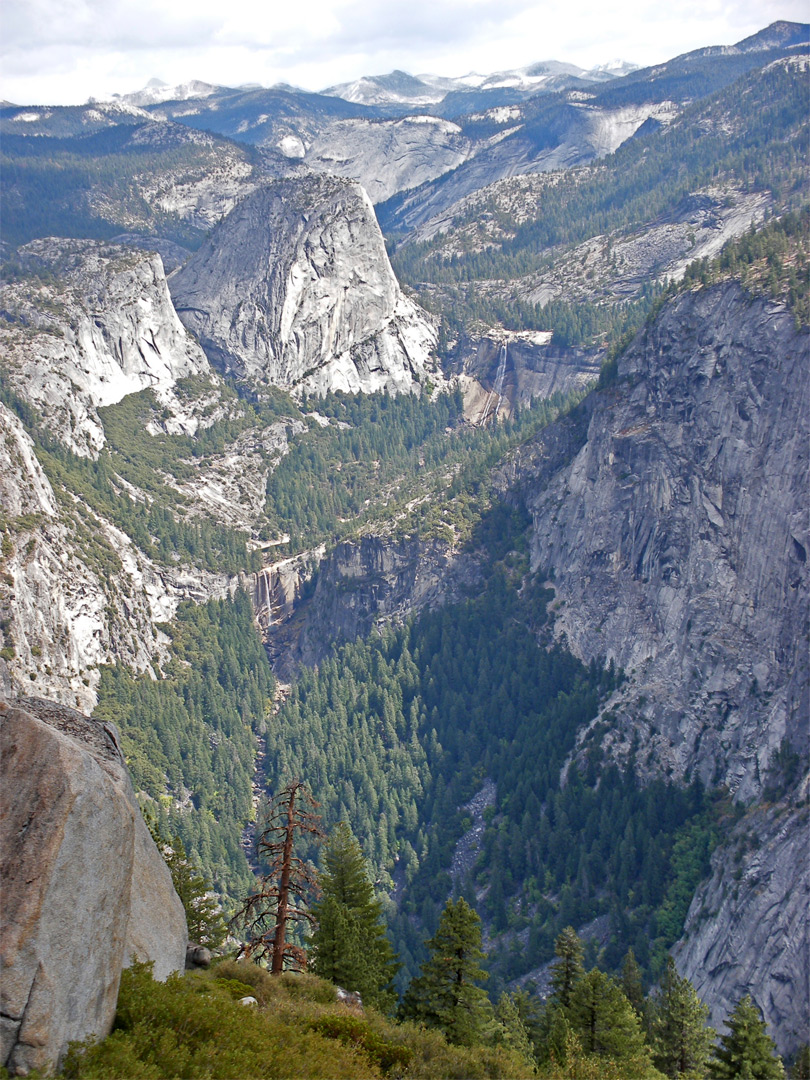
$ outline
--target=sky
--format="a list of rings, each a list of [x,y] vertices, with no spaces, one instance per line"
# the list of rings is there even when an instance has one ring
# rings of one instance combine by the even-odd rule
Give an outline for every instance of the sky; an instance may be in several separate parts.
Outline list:
[[[282,81],[311,90],[395,69],[457,77],[472,71],[486,73],[553,59],[589,67],[619,59],[646,66],[707,45],[730,45],[780,19],[805,22],[810,18],[810,0],[684,0],[671,6],[659,0],[619,0],[608,6],[601,0],[542,0],[287,0],[4,0],[0,20],[0,98],[18,104],[76,104],[142,89],[152,77],[174,85],[194,79],[231,86],[255,83],[268,87]]]

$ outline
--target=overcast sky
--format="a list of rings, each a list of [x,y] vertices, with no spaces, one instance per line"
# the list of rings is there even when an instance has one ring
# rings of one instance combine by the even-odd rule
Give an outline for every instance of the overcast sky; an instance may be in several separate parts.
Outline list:
[[[18,104],[69,104],[139,90],[153,76],[171,84],[197,79],[232,86],[251,82],[269,86],[282,81],[316,91],[367,74],[383,74],[393,69],[458,76],[474,70],[486,73],[550,58],[588,67],[618,58],[645,66],[706,45],[732,44],[778,19],[808,21],[810,0],[684,0],[671,6],[659,0],[625,0],[607,7],[601,0],[542,0],[253,0],[3,0],[0,28],[0,97]]]

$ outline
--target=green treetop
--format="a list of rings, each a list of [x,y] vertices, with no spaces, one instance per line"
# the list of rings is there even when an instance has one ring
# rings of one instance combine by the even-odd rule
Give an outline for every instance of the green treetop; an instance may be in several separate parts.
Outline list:
[[[651,1072],[651,1061],[639,1019],[630,1003],[614,980],[609,976],[595,968],[579,979],[573,989],[566,1014],[572,1029],[579,1039],[585,1053],[608,1058],[618,1064],[624,1062],[633,1063],[627,1074],[642,1075]]]
[[[165,840],[154,821],[146,820],[150,833],[171,874],[173,886],[183,905],[186,917],[189,941],[206,947],[212,950],[221,945],[228,933],[220,905],[210,890],[211,886],[197,866],[188,857],[180,837],[176,835],[169,841]]]
[[[781,1080],[785,1074],[781,1060],[777,1054],[773,1041],[767,1033],[766,1025],[750,996],[746,994],[739,1002],[726,1022],[729,1032],[720,1036],[720,1045],[715,1050],[715,1056],[709,1064],[710,1075],[721,1080],[731,1080],[736,1077],[742,1080]]]
[[[558,1004],[564,1008],[569,1006],[573,989],[578,980],[584,975],[582,942],[572,927],[568,926],[561,931],[555,942],[555,952],[559,959],[551,968],[551,984],[554,996]]]
[[[456,902],[449,900],[442,914],[436,934],[426,943],[431,955],[422,966],[420,975],[411,982],[403,1002],[402,1011],[403,1016],[443,1030],[450,1041],[459,1045],[471,1046],[484,1041],[493,1027],[492,1009],[485,991],[475,984],[488,978],[488,974],[479,966],[485,955],[481,947],[480,918],[462,897]]]
[[[382,905],[375,896],[361,848],[348,825],[342,822],[335,829],[326,846],[323,859],[325,868],[320,879],[323,898],[311,908],[317,925],[310,939],[312,950],[311,967],[315,973],[349,990],[359,992],[364,1002],[385,1010],[393,1006],[395,998],[391,983],[398,966],[382,921]]]
[[[669,956],[660,991],[655,1001],[652,1029],[655,1065],[666,1075],[673,1078],[682,1077],[699,1080],[706,1076],[715,1033],[707,1024],[709,1009],[698,996],[689,980],[678,975],[673,959]]]

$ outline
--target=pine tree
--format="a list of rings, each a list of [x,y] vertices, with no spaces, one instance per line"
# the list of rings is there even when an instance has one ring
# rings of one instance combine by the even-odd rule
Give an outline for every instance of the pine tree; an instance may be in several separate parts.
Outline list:
[[[569,1006],[574,986],[584,974],[583,957],[584,952],[582,943],[572,926],[566,926],[555,940],[555,952],[559,959],[551,968],[551,984],[556,1002],[565,1009]]]
[[[669,957],[661,988],[655,1002],[652,1028],[655,1065],[670,1078],[687,1077],[691,1080],[701,1080],[705,1077],[715,1035],[715,1031],[706,1025],[709,1009],[700,999],[689,980],[678,975],[673,958]]]
[[[726,1022],[729,1032],[720,1036],[720,1045],[715,1050],[715,1056],[709,1063],[710,1075],[721,1080],[731,1080],[736,1077],[745,1080],[781,1080],[784,1076],[784,1068],[758,1009],[749,995],[745,995],[739,1002]]]
[[[391,983],[398,966],[382,921],[382,904],[375,896],[361,848],[348,825],[340,822],[326,846],[323,860],[325,868],[320,880],[323,898],[311,907],[317,925],[310,939],[313,950],[311,965],[315,973],[349,990],[359,992],[364,1002],[387,1010],[394,1005],[395,995]]]
[[[632,948],[629,948],[626,954],[622,970],[621,989],[630,1002],[640,1019],[644,1020],[645,1002],[641,972],[637,962]]]
[[[483,1041],[493,1027],[492,1009],[485,991],[475,984],[488,978],[488,974],[479,966],[485,955],[481,947],[480,918],[462,897],[456,902],[448,901],[442,914],[436,934],[425,943],[432,954],[422,966],[420,976],[412,980],[404,999],[401,1012],[404,1019],[413,1019],[442,1030],[450,1041],[459,1045],[472,1046]]]
[[[639,1020],[630,1003],[612,978],[597,969],[593,969],[578,980],[573,989],[566,1015],[573,1031],[577,1035],[586,1054],[606,1057],[617,1063],[634,1063],[632,1071],[642,1072],[651,1068],[651,1061]]]
[[[521,1015],[520,1004],[514,995],[505,993],[500,996],[495,1012],[495,1016],[500,1028],[498,1032],[498,1040],[512,1049],[522,1057],[533,1068],[535,1063],[533,1048],[529,1030]]]
[[[323,838],[319,816],[301,808],[301,803],[306,803],[314,809],[317,805],[299,780],[294,780],[272,802],[268,821],[257,842],[258,853],[269,861],[269,870],[261,880],[259,890],[247,897],[232,919],[232,923],[243,923],[250,937],[242,950],[244,956],[260,960],[270,957],[271,974],[281,974],[286,964],[298,970],[305,969],[307,961],[305,950],[288,939],[288,925],[312,924],[314,920],[308,906],[309,895],[318,890],[314,870],[302,859],[294,854],[295,834],[304,833],[317,839]]]

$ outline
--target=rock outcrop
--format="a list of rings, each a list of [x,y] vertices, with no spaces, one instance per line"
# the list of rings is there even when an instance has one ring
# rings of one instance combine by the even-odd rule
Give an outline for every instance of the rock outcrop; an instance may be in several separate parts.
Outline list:
[[[739,1000],[742,987],[751,988],[783,1055],[792,1055],[807,1039],[810,1004],[808,972],[810,968],[810,943],[807,914],[810,909],[810,875],[807,868],[807,854],[810,849],[810,826],[808,806],[798,807],[767,807],[755,809],[740,822],[729,839],[713,856],[711,877],[697,891],[687,917],[684,937],[673,951],[679,971],[691,980],[697,992],[710,1005],[712,1025],[719,1031]],[[802,795],[806,800],[809,784],[805,779]]]
[[[645,756],[676,776],[699,775],[706,783],[723,783],[742,800],[760,795],[772,755],[785,739],[804,752],[807,748],[808,660],[804,643],[810,580],[806,494],[810,368],[807,332],[797,332],[792,315],[774,302],[752,298],[732,283],[683,295],[668,306],[622,358],[617,387],[595,400],[586,439],[569,464],[549,479],[528,482],[527,503],[534,519],[533,564],[554,573],[556,630],[581,658],[607,657],[627,672],[629,680],[609,707],[627,750],[634,732],[640,733]]]
[[[599,377],[601,356],[599,352],[557,348],[552,342],[552,332],[520,332],[494,331],[476,341],[463,341],[455,368],[474,382],[478,392],[467,390],[466,380],[462,377],[462,387],[465,392],[465,412],[473,424],[492,417],[497,400],[499,417],[514,415],[515,409],[530,405],[535,398],[548,398],[557,393],[566,394],[576,390],[583,391]]]
[[[201,421],[173,391],[178,380],[191,376],[213,378],[206,357],[181,324],[173,308],[159,255],[92,241],[45,239],[26,244],[18,253],[24,275],[0,289],[3,316],[0,327],[5,372],[13,389],[40,412],[52,434],[78,454],[95,457],[104,443],[104,431],[97,410],[140,390],[151,389],[166,413],[166,431],[194,433]]]
[[[13,1075],[56,1066],[69,1041],[108,1033],[112,1023],[122,968],[135,958],[153,962],[156,978],[184,968],[187,934],[183,907],[172,886],[171,877],[142,820],[113,725],[97,723],[72,710],[36,698],[0,704],[0,729],[2,733],[0,844],[3,885],[3,933],[0,942],[2,977],[0,1016],[1,1061]]]
[[[284,679],[293,677],[300,666],[317,664],[338,641],[352,641],[369,633],[377,625],[405,620],[411,613],[459,599],[467,589],[480,583],[481,567],[472,556],[458,553],[442,542],[366,536],[357,541],[344,541],[326,554],[323,548],[265,568],[255,579],[254,608],[276,672]]]
[[[184,566],[160,567],[144,555],[128,536],[80,502],[61,506],[36,456],[33,442],[18,417],[0,402],[0,496],[5,517],[0,554],[0,684],[7,693],[41,695],[91,712],[95,704],[100,664],[120,661],[141,670],[163,655],[166,639],[153,624],[171,619],[181,600],[202,601],[231,594],[239,582],[234,578]]]
[[[436,334],[422,311],[399,291],[368,196],[355,182],[316,176],[273,182],[242,201],[187,264],[171,278],[170,285],[178,315],[224,369],[253,384],[272,384],[304,392],[413,391],[432,368],[430,353]]]
[[[550,429],[513,459],[509,482],[518,480],[533,518],[532,561],[548,574],[555,591],[555,631],[581,659],[611,658],[628,678],[602,712],[602,748],[613,760],[626,761],[632,751],[640,774],[702,778],[706,784],[724,785],[742,802],[762,797],[780,749],[807,757],[810,716],[807,639],[810,582],[807,489],[810,407],[810,339],[784,307],[727,283],[683,294],[669,304],[620,359],[618,383],[587,400],[576,415]],[[809,964],[806,935],[808,869],[806,810],[762,806],[739,829],[753,830],[760,847],[744,861],[739,860],[740,833],[715,851],[712,878],[697,894],[676,956],[719,1021],[745,992],[753,994],[783,1051],[796,1048],[798,1032],[806,1031]],[[593,736],[583,731],[580,748]]]

